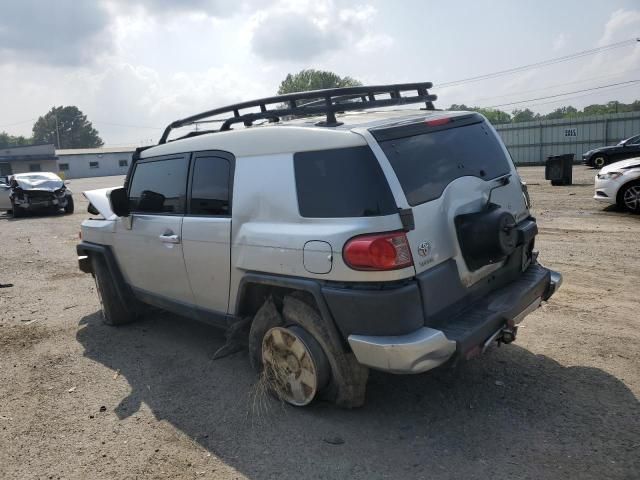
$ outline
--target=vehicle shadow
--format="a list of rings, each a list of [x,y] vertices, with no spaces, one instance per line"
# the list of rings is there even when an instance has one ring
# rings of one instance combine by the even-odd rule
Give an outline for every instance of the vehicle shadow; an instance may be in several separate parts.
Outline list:
[[[144,402],[159,420],[164,420],[249,478],[613,478],[633,478],[640,470],[640,404],[631,391],[618,379],[597,368],[575,366],[565,367],[548,357],[535,354],[513,344],[492,350],[478,360],[417,376],[395,376],[372,371],[365,407],[347,411],[320,402],[303,409],[285,406],[256,388],[256,376],[250,369],[246,352],[213,361],[212,354],[224,341],[219,330],[182,318],[160,313],[138,323],[119,328],[104,326],[97,313],[82,318],[77,337],[87,357],[121,373],[131,387],[130,394],[106,407],[122,420],[136,413]]]

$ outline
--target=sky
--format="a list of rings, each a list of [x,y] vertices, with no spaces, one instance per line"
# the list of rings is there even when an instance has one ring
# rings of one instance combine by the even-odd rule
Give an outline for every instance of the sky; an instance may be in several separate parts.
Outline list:
[[[640,37],[640,0],[536,0],[459,0],[455,2],[424,0],[367,1],[325,0],[86,0],[1,0],[0,9],[0,130],[15,135],[30,135],[33,122],[53,106],[77,105],[95,125],[107,146],[155,144],[164,126],[176,119],[235,102],[273,95],[286,75],[307,68],[330,70],[370,84],[433,81],[439,109],[455,104],[491,106],[528,99],[525,103],[500,107],[506,111],[528,107],[543,114],[565,104],[581,107],[613,100],[629,102],[640,98],[640,83],[621,85],[563,99],[528,101],[535,98],[631,80],[640,79],[640,42],[570,61],[482,81],[441,88],[438,84],[508,69]]]

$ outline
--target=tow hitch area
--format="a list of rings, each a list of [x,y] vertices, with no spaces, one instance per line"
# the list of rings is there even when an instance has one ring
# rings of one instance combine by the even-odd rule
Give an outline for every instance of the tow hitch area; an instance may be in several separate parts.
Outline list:
[[[510,326],[506,325],[499,329],[486,340],[483,344],[469,350],[464,357],[467,360],[477,356],[486,352],[487,349],[495,342],[497,342],[499,347],[501,343],[507,344],[512,343],[516,339],[518,328],[517,326]]]

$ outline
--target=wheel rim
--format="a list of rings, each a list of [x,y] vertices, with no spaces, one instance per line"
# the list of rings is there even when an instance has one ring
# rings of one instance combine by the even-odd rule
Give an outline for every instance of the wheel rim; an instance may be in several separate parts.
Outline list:
[[[596,167],[602,167],[605,165],[605,161],[603,157],[597,157],[596,159],[595,157],[594,163]]]
[[[632,186],[627,188],[623,196],[623,200],[626,207],[631,210],[636,210],[640,209],[640,186]]]
[[[280,327],[274,327],[267,331],[263,339],[262,348],[262,357],[264,368],[264,374],[272,391],[281,399],[295,406],[303,406],[309,404],[320,390],[324,387],[328,378],[327,372],[328,370],[326,358],[321,348],[312,336],[300,327],[293,326],[288,328]]]

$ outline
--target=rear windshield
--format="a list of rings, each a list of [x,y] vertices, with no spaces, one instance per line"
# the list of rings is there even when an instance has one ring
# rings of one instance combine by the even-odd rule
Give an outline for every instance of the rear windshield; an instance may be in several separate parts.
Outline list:
[[[489,180],[510,172],[510,163],[496,137],[484,122],[452,128],[439,129],[426,133],[384,141],[379,144],[388,158],[401,184],[408,202],[412,207],[435,199],[441,196],[444,190],[453,180],[465,176],[473,176]]]
[[[320,218],[361,217],[385,215],[397,213],[395,202],[380,166],[369,146],[356,147],[308,152],[301,152],[294,154],[294,167],[300,215],[304,217]]]

